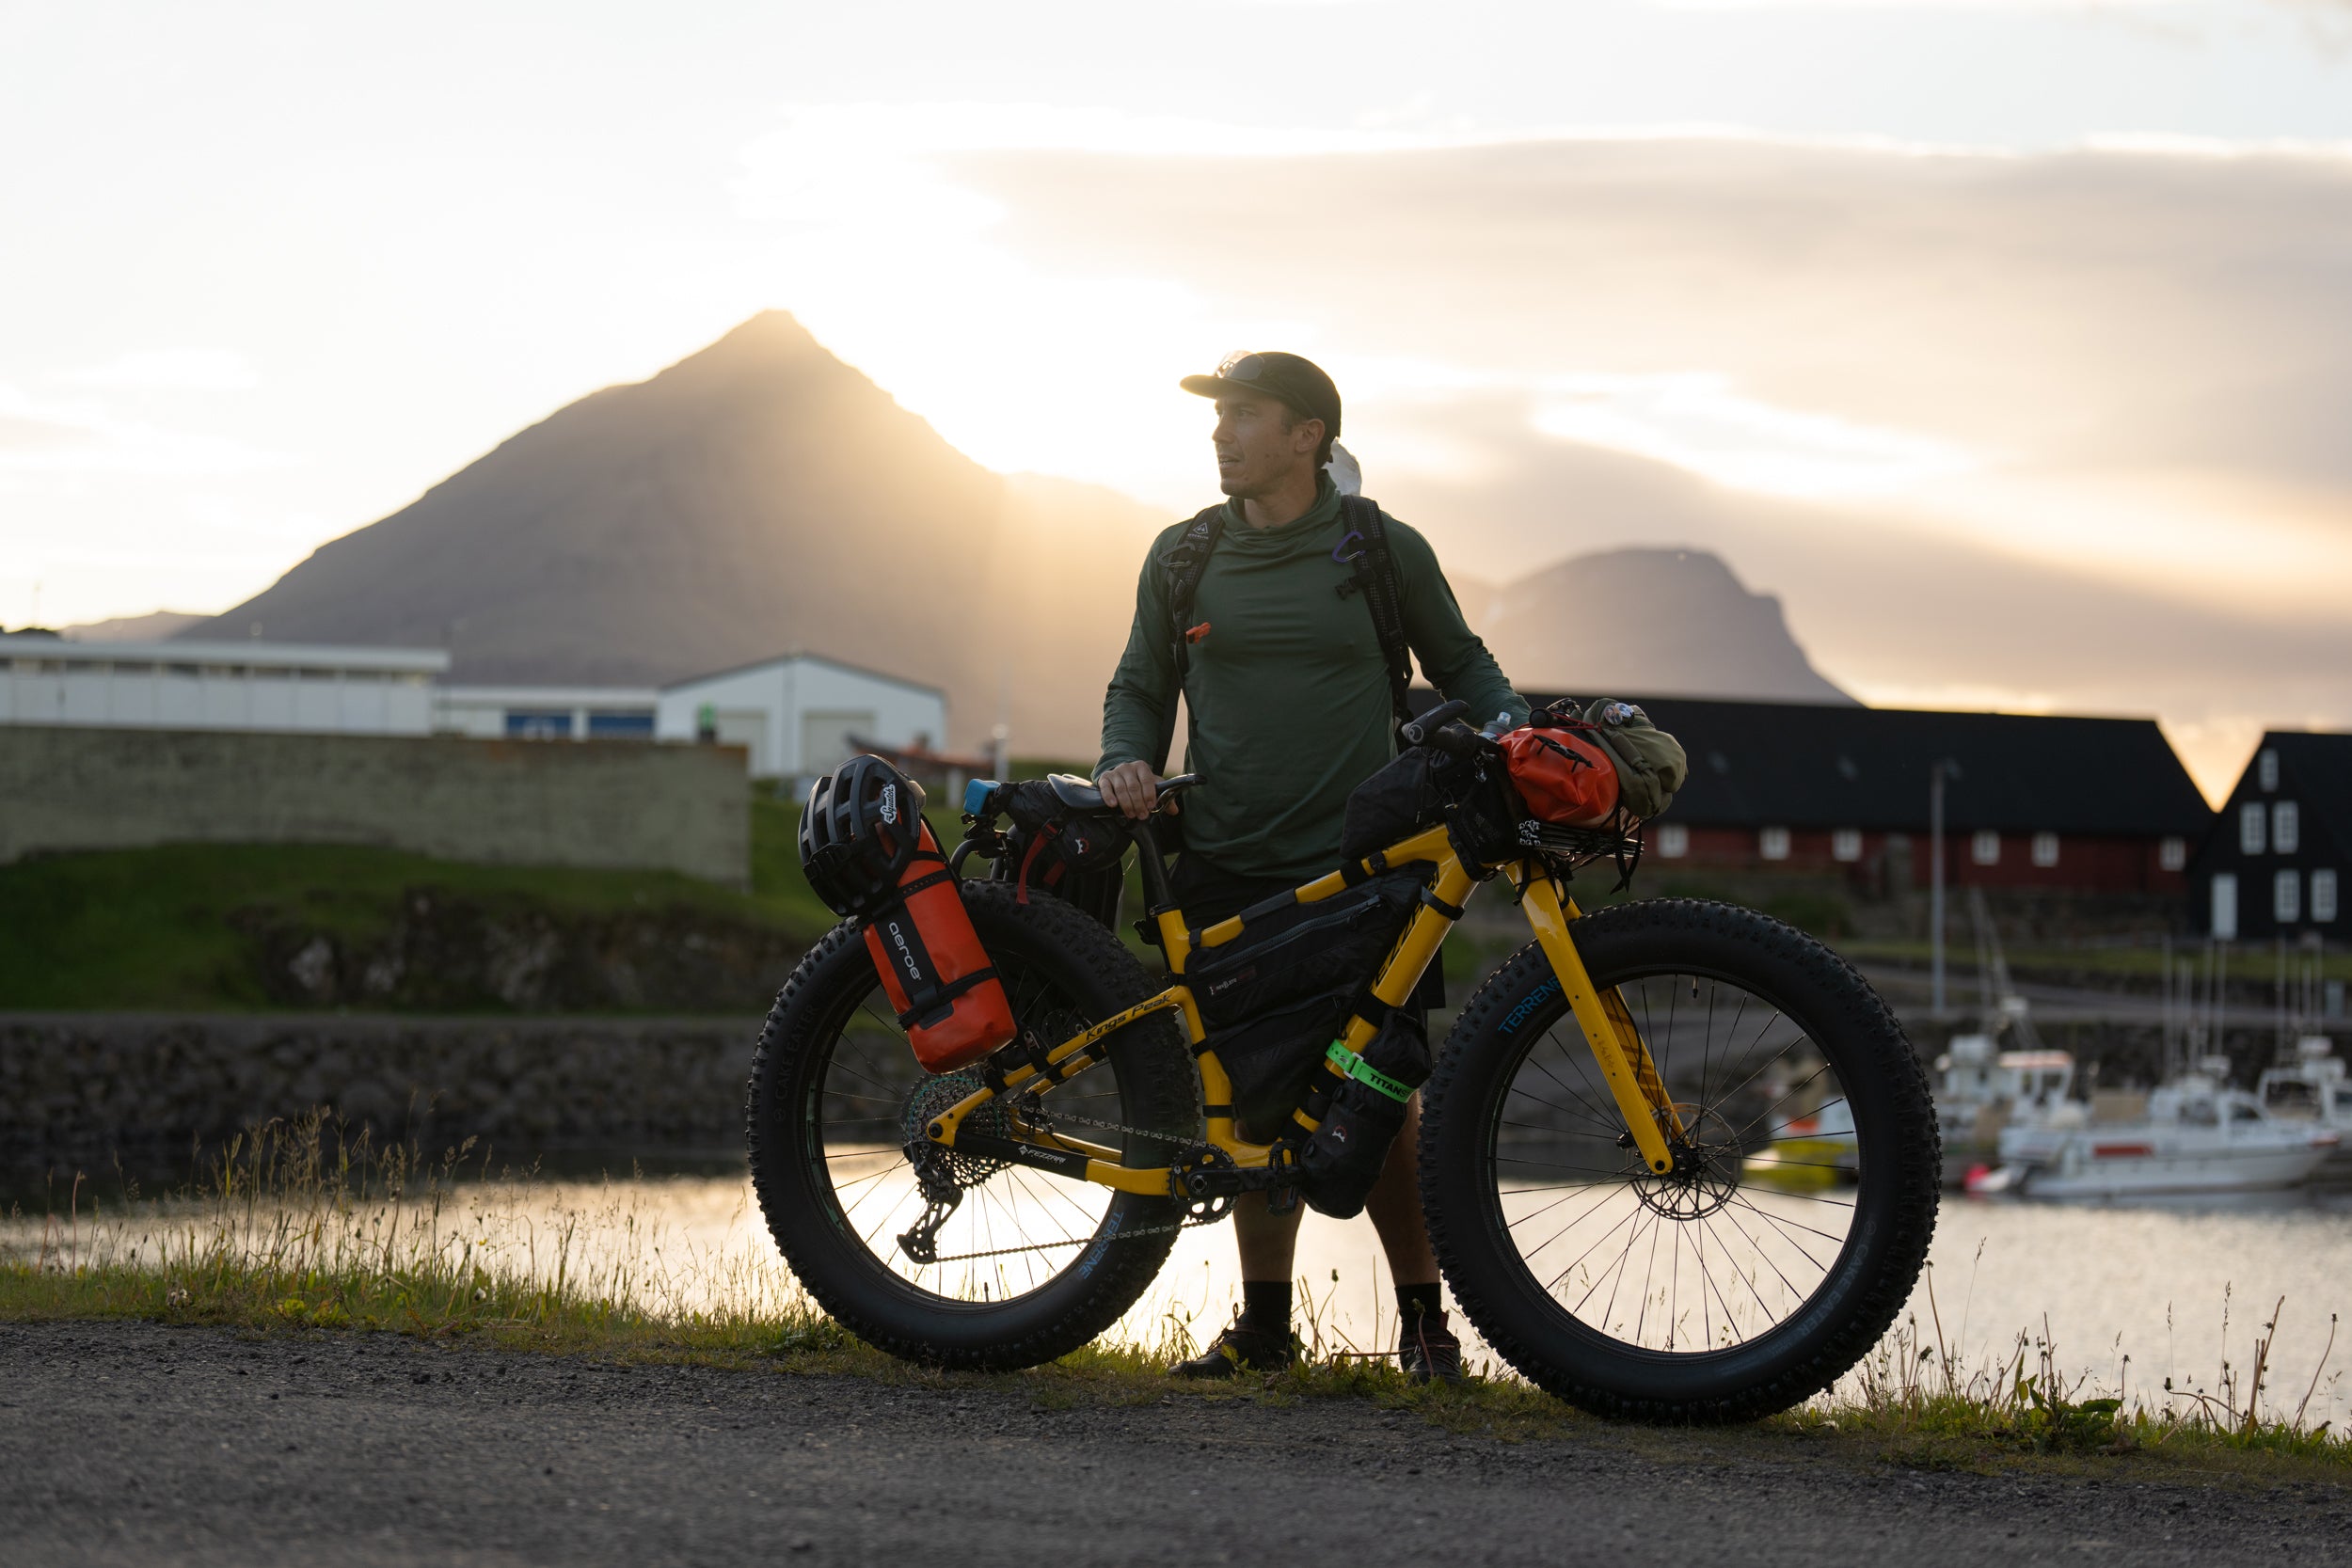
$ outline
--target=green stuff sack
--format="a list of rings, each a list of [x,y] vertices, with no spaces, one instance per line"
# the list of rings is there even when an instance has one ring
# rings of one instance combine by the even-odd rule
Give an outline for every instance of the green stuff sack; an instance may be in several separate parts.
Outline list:
[[[1621,805],[1635,817],[1647,820],[1662,814],[1688,780],[1688,754],[1675,737],[1658,728],[1640,706],[1610,698],[1590,702],[1581,718],[1594,727],[1592,737],[1601,743],[1617,767]]]

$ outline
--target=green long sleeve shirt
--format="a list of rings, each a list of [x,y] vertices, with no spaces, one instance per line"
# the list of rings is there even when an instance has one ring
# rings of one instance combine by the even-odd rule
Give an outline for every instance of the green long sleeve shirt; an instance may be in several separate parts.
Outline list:
[[[1210,628],[1191,649],[1184,691],[1192,735],[1184,768],[1206,777],[1184,800],[1187,847],[1228,875],[1302,881],[1328,871],[1339,863],[1345,801],[1354,787],[1395,754],[1390,692],[1378,640],[1362,595],[1335,591],[1355,570],[1332,559],[1343,536],[1340,496],[1327,477],[1310,512],[1276,529],[1252,528],[1236,502],[1228,502],[1222,533],[1200,582],[1190,621]],[[1422,673],[1446,698],[1462,698],[1481,723],[1504,710],[1522,721],[1529,711],[1468,624],[1423,536],[1383,514],[1409,647]],[[1165,716],[1177,699],[1165,561],[1189,525],[1180,522],[1156,537],[1138,578],[1135,623],[1105,697],[1102,753],[1095,771],[1152,756]]]

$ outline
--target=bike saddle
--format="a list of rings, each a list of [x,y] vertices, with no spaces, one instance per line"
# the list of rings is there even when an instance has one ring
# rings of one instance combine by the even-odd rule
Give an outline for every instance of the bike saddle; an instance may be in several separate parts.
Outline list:
[[[1074,814],[1118,815],[1119,808],[1105,800],[1097,785],[1076,775],[1057,773],[1047,776],[1046,782],[1062,806]],[[1161,780],[1158,792],[1163,800],[1200,783],[1199,775],[1187,773]]]
[[[1115,813],[1118,809],[1106,801],[1096,785],[1080,776],[1064,773],[1048,775],[1047,782],[1057,798],[1065,808],[1077,813]]]

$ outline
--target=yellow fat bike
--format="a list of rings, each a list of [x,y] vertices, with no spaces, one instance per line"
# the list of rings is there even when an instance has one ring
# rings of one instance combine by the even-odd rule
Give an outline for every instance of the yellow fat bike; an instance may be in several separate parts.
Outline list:
[[[1104,1333],[1145,1294],[1184,1227],[1216,1222],[1249,1194],[1293,1196],[1306,1109],[1272,1132],[1236,1120],[1232,1079],[1186,974],[1279,912],[1339,898],[1372,876],[1410,866],[1422,891],[1318,1070],[1344,1076],[1375,1032],[1368,1015],[1406,1004],[1469,900],[1489,880],[1508,888],[1534,937],[1482,984],[1454,1022],[1421,1094],[1422,1199],[1443,1273],[1458,1306],[1493,1353],[1536,1385],[1593,1413],[1656,1420],[1740,1420],[1788,1407],[1834,1383],[1876,1343],[1914,1289],[1936,1220],[1941,1148],[1923,1070],[1897,1021],[1865,978],[1824,945],[1777,920],[1724,904],[1676,899],[1629,902],[1585,915],[1563,889],[1593,847],[1555,833],[1472,853],[1457,825],[1441,823],[1235,917],[1197,929],[1171,898],[1150,823],[1123,823],[1083,781],[1065,780],[1059,797],[1069,812],[1123,825],[1138,847],[1150,927],[1168,970],[1157,979],[1102,925],[1058,898],[994,879],[960,883],[970,914],[1011,1000],[1020,1036],[976,1068],[934,1077],[919,1069],[852,920],[822,939],[797,967],[765,1025],[748,1090],[747,1121],[755,1189],[775,1242],[814,1299],[860,1338],[914,1362],[981,1370],[1012,1370],[1062,1356]],[[1463,752],[1486,741],[1457,722],[1427,730],[1428,743]],[[1165,783],[1169,800],[1199,780]]]

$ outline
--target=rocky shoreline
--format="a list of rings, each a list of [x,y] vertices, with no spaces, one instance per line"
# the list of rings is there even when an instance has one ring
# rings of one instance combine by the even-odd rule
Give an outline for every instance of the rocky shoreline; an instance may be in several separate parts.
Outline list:
[[[312,1014],[194,1015],[24,1013],[0,1015],[0,1146],[8,1164],[87,1162],[216,1144],[254,1124],[323,1111],[434,1152],[469,1136],[530,1147],[630,1143],[718,1146],[740,1143],[742,1087],[761,1022],[756,1016],[675,1018]]]

